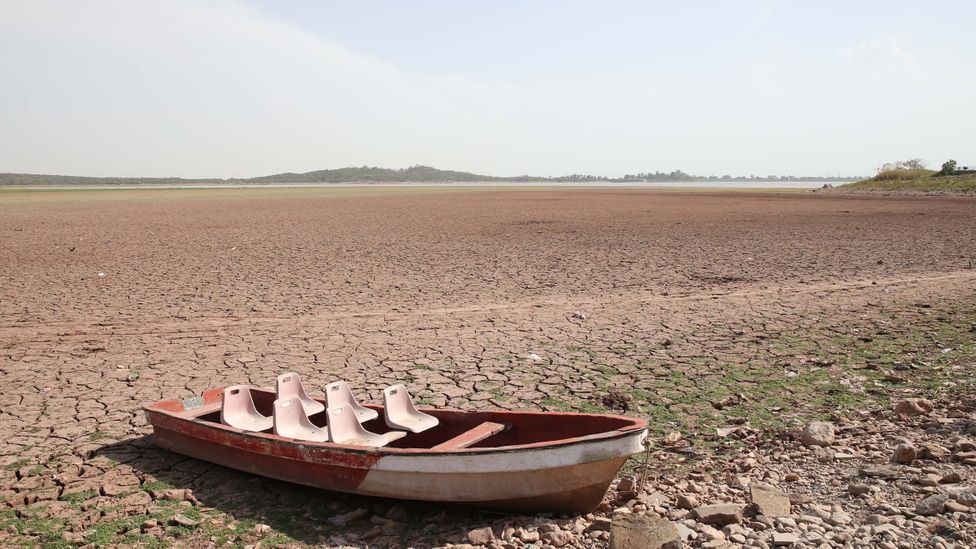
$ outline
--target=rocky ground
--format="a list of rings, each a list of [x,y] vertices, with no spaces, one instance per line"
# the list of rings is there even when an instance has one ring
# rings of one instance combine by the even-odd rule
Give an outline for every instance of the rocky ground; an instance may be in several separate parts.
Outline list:
[[[554,191],[434,193],[405,196],[279,196],[263,190],[258,197],[176,193],[172,195],[53,193],[0,203],[0,481],[0,546],[310,546],[431,547],[458,545],[561,547],[650,547],[648,536],[700,545],[884,546],[971,545],[972,459],[976,305],[976,276],[968,260],[976,255],[976,201],[968,199]],[[379,500],[306,489],[191,460],[155,447],[140,406],[230,383],[271,384],[277,372],[296,371],[314,388],[339,378],[351,382],[361,400],[376,401],[385,385],[404,381],[418,401],[429,406],[607,411],[647,417],[652,426],[649,474],[639,456],[627,464],[603,508],[590,516],[503,516],[448,506]],[[804,445],[800,432],[812,421],[830,422],[835,438],[809,446],[813,435],[829,438],[828,427],[813,428]],[[894,406],[911,397],[932,399],[910,405]]]

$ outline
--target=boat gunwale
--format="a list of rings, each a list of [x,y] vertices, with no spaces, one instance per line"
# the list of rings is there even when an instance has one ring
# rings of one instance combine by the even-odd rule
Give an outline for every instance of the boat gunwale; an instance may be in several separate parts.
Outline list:
[[[568,412],[555,412],[528,410],[468,410],[452,408],[421,408],[422,411],[444,412],[458,414],[490,413],[503,415],[537,415],[571,417],[602,417],[626,421],[625,425],[615,429],[582,436],[514,445],[491,447],[473,447],[442,451],[437,451],[427,448],[372,447],[300,440],[269,433],[247,431],[217,422],[201,420],[200,416],[215,412],[209,406],[202,412],[188,414],[199,409],[175,411],[163,407],[167,405],[177,404],[183,408],[186,399],[172,398],[153,403],[143,407],[149,423],[155,428],[157,424],[153,419],[153,415],[158,414],[171,418],[176,421],[199,426],[204,428],[270,443],[306,448],[375,455],[404,456],[449,456],[482,455],[558,448],[571,445],[614,440],[647,432],[648,420],[621,415]],[[204,394],[222,391],[221,387],[204,391]],[[274,393],[273,389],[250,387],[259,390]],[[382,406],[368,406],[375,409],[382,409]],[[168,426],[159,427],[171,430]]]

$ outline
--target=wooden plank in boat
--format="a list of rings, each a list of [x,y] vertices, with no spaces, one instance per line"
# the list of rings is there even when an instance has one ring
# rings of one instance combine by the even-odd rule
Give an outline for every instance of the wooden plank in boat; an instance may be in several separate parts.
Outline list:
[[[502,431],[507,427],[503,424],[490,422],[485,422],[455,437],[433,447],[432,450],[439,451],[447,451],[466,448],[471,446],[489,437]]]

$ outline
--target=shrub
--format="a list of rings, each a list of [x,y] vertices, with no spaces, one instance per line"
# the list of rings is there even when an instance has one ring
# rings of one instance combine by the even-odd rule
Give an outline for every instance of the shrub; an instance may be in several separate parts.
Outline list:
[[[957,167],[957,161],[951,159],[942,164],[941,171],[935,175],[941,176],[954,175],[956,171]]]

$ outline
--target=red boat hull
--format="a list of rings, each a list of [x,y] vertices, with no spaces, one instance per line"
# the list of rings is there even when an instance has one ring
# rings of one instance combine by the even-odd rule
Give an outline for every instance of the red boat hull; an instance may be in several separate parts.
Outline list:
[[[645,421],[609,415],[530,412],[469,412],[453,410],[425,410],[440,417],[443,427],[440,438],[454,436],[466,426],[489,420],[514,425],[513,432],[548,425],[547,431],[558,435],[612,426],[616,429],[572,437],[498,446],[485,445],[452,451],[435,451],[428,448],[398,447],[371,448],[299,441],[265,433],[249,433],[202,418],[214,407],[214,390],[204,394],[202,412],[186,409],[180,401],[165,401],[145,408],[159,446],[185,455],[254,474],[324,489],[381,497],[460,503],[481,507],[520,511],[587,512],[596,508],[625,459],[641,450],[646,430]],[[504,443],[540,437],[538,433],[512,433],[498,437]]]

